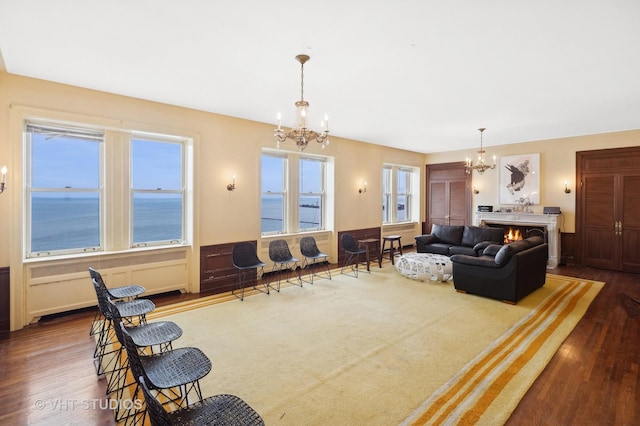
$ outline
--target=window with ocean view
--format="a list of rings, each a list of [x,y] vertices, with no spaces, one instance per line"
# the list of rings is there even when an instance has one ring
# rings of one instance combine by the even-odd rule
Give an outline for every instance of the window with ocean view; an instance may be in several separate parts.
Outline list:
[[[325,229],[326,211],[326,159],[322,157],[309,156],[296,153],[264,152],[262,156],[261,183],[262,190],[261,205],[261,230],[264,235],[283,233],[292,233]]]
[[[99,250],[101,246],[100,212],[101,208],[101,181],[100,172],[103,132],[87,129],[29,124],[26,128],[27,151],[30,155],[30,165],[27,181],[29,227],[28,225],[27,252],[36,255],[47,255],[53,252],[82,251],[92,251]]]
[[[390,165],[383,165],[382,176],[382,218],[383,222],[388,224],[393,223],[405,222],[413,220],[412,214],[413,208],[413,196],[411,192],[412,182],[419,177],[417,169],[409,167]]]
[[[182,244],[186,239],[186,192],[185,187],[188,159],[186,146],[191,146],[190,139],[179,137],[114,129],[103,129],[29,118],[25,123],[24,135],[26,159],[25,177],[26,189],[25,237],[27,258],[126,249],[152,245]]]
[[[132,196],[132,247],[171,241],[178,242],[183,240],[183,147],[181,143],[139,139],[135,138],[131,141]]]

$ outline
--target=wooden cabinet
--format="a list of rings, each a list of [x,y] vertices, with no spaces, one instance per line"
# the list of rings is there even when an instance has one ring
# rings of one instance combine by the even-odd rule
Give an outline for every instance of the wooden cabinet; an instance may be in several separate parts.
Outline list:
[[[210,292],[216,294],[233,290],[237,284],[237,269],[233,266],[232,255],[233,246],[237,243],[225,243],[200,247],[200,292]],[[253,286],[255,280],[247,279],[247,286]],[[249,241],[255,246],[257,241]]]
[[[427,184],[426,189],[426,203],[427,221],[424,228],[426,233],[430,232],[432,224],[451,225],[468,225],[471,209],[471,198],[469,188],[469,177],[466,173],[464,163],[446,163],[446,164],[426,165]]]
[[[582,265],[629,272],[640,272],[640,192],[640,147],[577,152],[577,173],[578,183],[576,195],[576,228],[578,232],[578,244],[580,248]]]

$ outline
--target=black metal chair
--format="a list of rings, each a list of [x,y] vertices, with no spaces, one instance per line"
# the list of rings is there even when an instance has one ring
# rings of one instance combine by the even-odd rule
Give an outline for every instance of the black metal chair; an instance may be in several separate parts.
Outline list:
[[[112,372],[116,364],[116,356],[119,349],[112,344],[117,340],[113,335],[114,331],[114,323],[110,311],[108,300],[109,296],[105,286],[99,282],[94,278],[91,279],[95,291],[98,302],[98,308],[105,319],[100,322],[100,327],[96,332],[96,346],[94,352],[94,357],[96,360],[96,369],[98,375]],[[155,305],[151,300],[138,298],[130,301],[119,301],[115,302],[122,317],[122,319],[130,324],[146,324],[146,314],[155,309]],[[115,382],[109,381],[107,388],[107,393],[112,393]]]
[[[242,242],[234,245],[232,249],[232,261],[235,267],[238,271],[238,277],[237,288],[232,290],[232,294],[242,300],[244,297],[245,287],[247,280],[247,275],[252,274],[251,278],[254,282],[253,289],[269,294],[269,286],[263,282],[265,290],[258,289],[258,280],[262,279],[262,275],[265,264],[258,258],[255,246],[249,242]],[[241,295],[237,296],[236,291],[241,291]]]
[[[285,272],[291,270],[297,272],[297,279],[294,283],[288,276],[286,282],[296,285],[302,286],[302,282],[298,268],[299,259],[293,256],[290,251],[287,241],[283,239],[271,240],[269,246],[269,256],[273,264],[272,272],[277,274],[278,278],[277,285],[275,288],[270,283],[269,286],[279,292],[282,275]]]
[[[325,277],[331,280],[331,274],[328,259],[328,254],[322,252],[318,249],[315,238],[310,236],[301,238],[300,243],[300,251],[304,258],[302,266],[302,269],[311,269],[310,278],[309,283],[313,285],[314,277]],[[327,271],[319,274],[316,270],[316,266],[320,266],[323,264]]]
[[[143,294],[146,290],[143,286],[137,285],[127,285],[118,287],[108,288],[107,287],[100,273],[92,267],[89,267],[89,272],[92,279],[96,279],[99,283],[107,289],[108,295],[112,300],[132,300]],[[90,335],[93,336],[100,328],[100,322],[104,317],[100,309],[98,308],[94,317],[90,330]]]
[[[147,385],[144,377],[140,376],[138,380],[144,396],[150,420],[152,426],[183,425],[208,425],[241,426],[263,426],[264,422],[258,413],[239,397],[227,394],[222,394],[208,397],[203,400],[168,413],[158,399],[152,394]]]
[[[358,277],[358,265],[367,261],[360,261],[360,255],[367,255],[367,250],[359,247],[356,241],[350,233],[344,233],[341,237],[342,248],[345,252],[345,257],[341,269],[341,273],[344,274]],[[347,268],[352,272],[344,272]]]
[[[151,354],[155,352],[154,348],[158,348],[157,352],[162,352],[172,350],[172,342],[182,336],[183,331],[176,323],[169,321],[160,321],[126,327],[135,345],[141,353],[147,352]],[[130,368],[128,358],[123,356],[125,352],[124,345],[124,337],[120,328],[116,326],[114,330],[120,345],[116,357],[118,364],[109,378],[109,383],[113,383],[112,388],[107,390],[108,394],[115,393],[115,399],[121,399],[125,388],[136,383],[132,382],[133,376],[130,377],[129,382],[127,379]],[[117,305],[108,298],[109,312],[113,324],[120,324],[123,320]],[[116,412],[116,422],[121,420]]]
[[[174,404],[180,407],[185,407],[195,402],[203,401],[199,380],[206,376],[211,370],[212,364],[210,360],[200,349],[193,347],[184,347],[149,355],[141,355],[127,328],[122,322],[117,325],[121,328],[123,340],[131,371],[135,377],[143,377],[148,387],[158,392],[165,404]],[[141,410],[129,414],[137,420],[142,416],[142,424],[144,424],[145,413]],[[131,393],[131,400],[136,400],[140,386],[136,379],[135,389]],[[195,399],[190,400],[189,396],[194,391],[196,395]]]

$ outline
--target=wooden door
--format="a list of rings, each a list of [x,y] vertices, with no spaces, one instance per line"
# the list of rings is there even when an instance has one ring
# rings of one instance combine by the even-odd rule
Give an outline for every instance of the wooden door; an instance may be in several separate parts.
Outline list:
[[[640,272],[640,147],[628,148],[580,152],[577,153],[577,173],[578,177],[576,218],[577,240],[580,248],[582,265],[629,272]]]
[[[425,232],[429,232],[432,224],[457,225],[469,224],[471,209],[471,199],[469,187],[469,177],[465,172],[464,163],[446,163],[448,164],[426,165],[427,183],[426,205],[427,219],[425,226]]]

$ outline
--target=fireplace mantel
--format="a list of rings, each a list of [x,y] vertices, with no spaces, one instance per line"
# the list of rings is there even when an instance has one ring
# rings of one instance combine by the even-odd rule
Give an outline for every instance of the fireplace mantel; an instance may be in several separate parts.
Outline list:
[[[534,226],[542,226],[546,227],[549,251],[548,267],[554,268],[559,265],[560,257],[560,231],[559,226],[562,216],[561,214],[541,214],[517,212],[508,213],[498,212],[476,212],[476,225],[481,226],[491,224],[525,226],[529,225]]]

